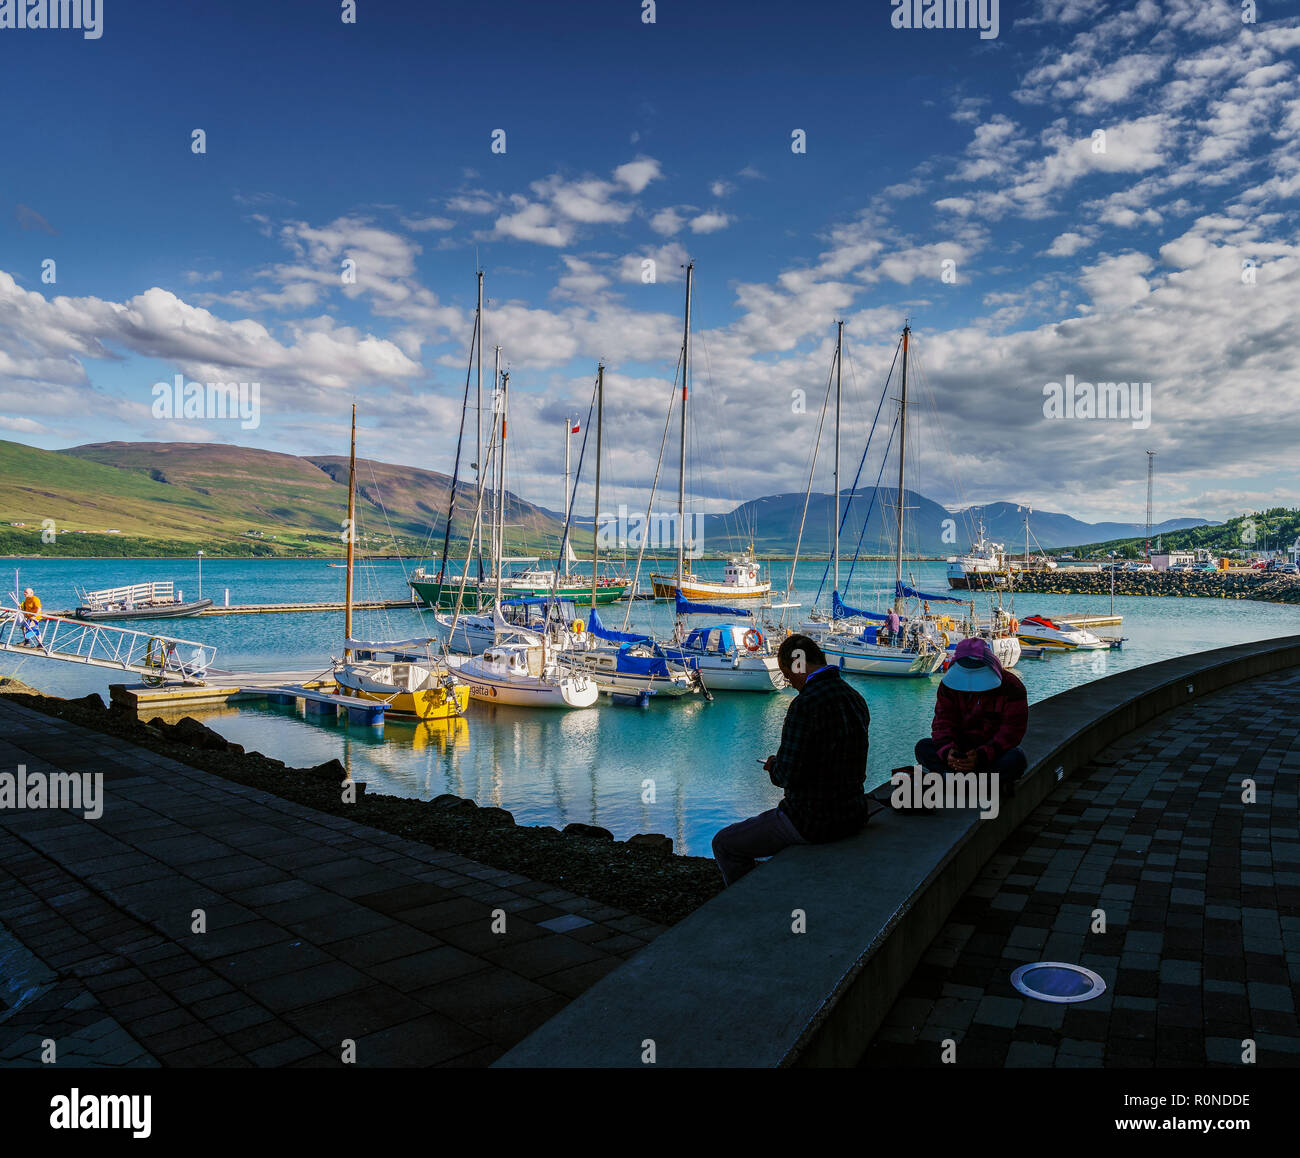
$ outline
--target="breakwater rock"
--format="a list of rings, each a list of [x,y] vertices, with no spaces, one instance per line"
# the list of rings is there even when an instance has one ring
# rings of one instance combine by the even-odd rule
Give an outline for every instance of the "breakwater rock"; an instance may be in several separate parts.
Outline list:
[[[336,759],[311,768],[295,768],[229,741],[191,716],[172,723],[158,717],[143,722],[124,704],[106,706],[98,694],[72,700],[13,689],[12,698],[23,705],[104,734],[116,736],[189,765],[296,802],[478,861],[492,867],[519,873],[664,924],[673,924],[721,891],[721,879],[711,858],[672,855],[672,840],[661,834],[639,834],[619,842],[606,829],[572,823],[565,830],[516,824],[510,812],[446,793],[429,801],[368,793],[364,783],[348,781],[347,769]]]
[[[1114,594],[1125,596],[1162,596],[1246,599],[1283,603],[1300,603],[1300,576],[1274,575],[1257,572],[1120,572],[1114,574]],[[1052,571],[1017,573],[1014,578],[1014,590],[1018,593],[1111,595],[1112,575],[1105,572],[1075,572],[1058,570]]]

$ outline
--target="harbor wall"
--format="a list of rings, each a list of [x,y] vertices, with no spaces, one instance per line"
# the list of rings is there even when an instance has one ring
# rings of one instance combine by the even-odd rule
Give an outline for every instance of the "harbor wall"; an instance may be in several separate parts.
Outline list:
[[[1252,572],[1119,572],[1114,575],[1114,594],[1121,596],[1162,596],[1246,599],[1285,603],[1300,603],[1300,577]],[[1017,593],[1056,594],[1082,594],[1109,597],[1112,592],[1111,573],[1062,570],[1015,573],[1013,590]],[[1032,609],[1025,606],[1024,613],[1031,613]]]
[[[496,1063],[500,1067],[643,1067],[650,1048],[659,1067],[854,1066],[950,912],[1000,845],[1061,782],[1077,774],[1100,750],[1169,710],[1247,679],[1300,665],[1300,635],[1228,647],[1131,669],[1035,703],[1024,745],[1030,768],[997,817],[982,821],[970,810],[920,815],[880,814],[858,837],[835,844],[789,848],[688,916],[550,1020]]]

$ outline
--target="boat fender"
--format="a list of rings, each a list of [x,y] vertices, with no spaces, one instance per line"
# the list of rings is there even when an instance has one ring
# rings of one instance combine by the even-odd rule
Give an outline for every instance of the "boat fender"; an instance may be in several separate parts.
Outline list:
[[[940,631],[939,633],[942,644],[942,648],[945,652],[950,647],[950,637],[948,631]]]
[[[574,636],[581,636],[585,631],[585,626],[581,620],[575,619],[570,626],[570,630]]]
[[[743,638],[744,645],[749,652],[757,652],[762,647],[762,636],[756,629],[750,628],[746,632]]]

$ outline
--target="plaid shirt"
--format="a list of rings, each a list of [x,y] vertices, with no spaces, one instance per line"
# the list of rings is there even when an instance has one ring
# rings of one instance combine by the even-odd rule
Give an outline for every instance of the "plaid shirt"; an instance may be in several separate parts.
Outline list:
[[[942,759],[946,760],[953,751],[978,753],[980,765],[992,764],[999,757],[1019,745],[1027,732],[1028,710],[1026,690],[1020,680],[1011,671],[1004,671],[1001,686],[984,693],[956,692],[940,683],[932,726],[932,738]]]
[[[787,709],[780,746],[770,775],[773,784],[786,790],[780,806],[803,838],[812,843],[836,840],[858,831],[866,817],[864,787],[867,764],[869,713],[865,700],[832,667],[813,674]]]

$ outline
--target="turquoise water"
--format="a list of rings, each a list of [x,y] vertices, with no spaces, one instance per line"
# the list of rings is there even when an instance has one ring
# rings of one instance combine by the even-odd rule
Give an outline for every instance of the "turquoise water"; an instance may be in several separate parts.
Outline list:
[[[557,825],[578,821],[603,825],[620,838],[639,832],[667,832],[681,852],[708,855],[710,837],[720,826],[773,805],[780,796],[756,762],[776,749],[788,693],[772,695],[716,693],[713,704],[694,696],[637,709],[608,706],[573,712],[547,712],[472,704],[467,725],[454,730],[390,722],[380,737],[363,727],[305,719],[292,709],[251,706],[202,713],[204,721],[230,739],[300,767],[338,757],[374,791],[426,798],[448,791],[509,809],[520,823]],[[1113,605],[1125,623],[1100,632],[1127,636],[1123,650],[1023,660],[1017,669],[1034,701],[1111,673],[1187,653],[1257,639],[1300,633],[1300,607],[1230,600],[1117,597]],[[158,629],[215,646],[218,666],[240,670],[325,669],[342,636],[342,612],[216,617],[181,620]],[[203,593],[222,604],[227,588],[232,603],[342,599],[345,572],[316,560],[213,560],[204,562]],[[188,595],[199,593],[193,560],[18,560],[21,585],[34,587],[50,610],[76,605],[75,590],[171,578]],[[883,783],[891,768],[911,761],[912,745],[928,729],[936,681],[857,678],[856,684],[866,697],[872,713],[869,783]],[[41,659],[3,655],[0,669],[55,695],[81,695],[123,680],[112,673]],[[355,634],[391,639],[432,633],[415,608],[356,614]],[[355,586],[357,599],[407,598],[402,562],[388,561],[361,566]],[[1091,596],[1021,596],[1015,613],[1107,612],[1110,600]],[[890,564],[871,564],[856,573],[849,601],[874,605],[873,595],[889,586]],[[672,623],[667,605],[636,603],[631,623],[666,632]],[[943,563],[916,564],[912,581],[926,591],[946,591]],[[825,564],[808,562],[799,566],[800,589],[794,598],[810,605]],[[620,625],[624,604],[601,609],[606,624]],[[777,563],[774,576],[783,586],[786,564]],[[720,573],[720,567],[702,564],[697,573]],[[12,569],[0,585],[12,592]]]

